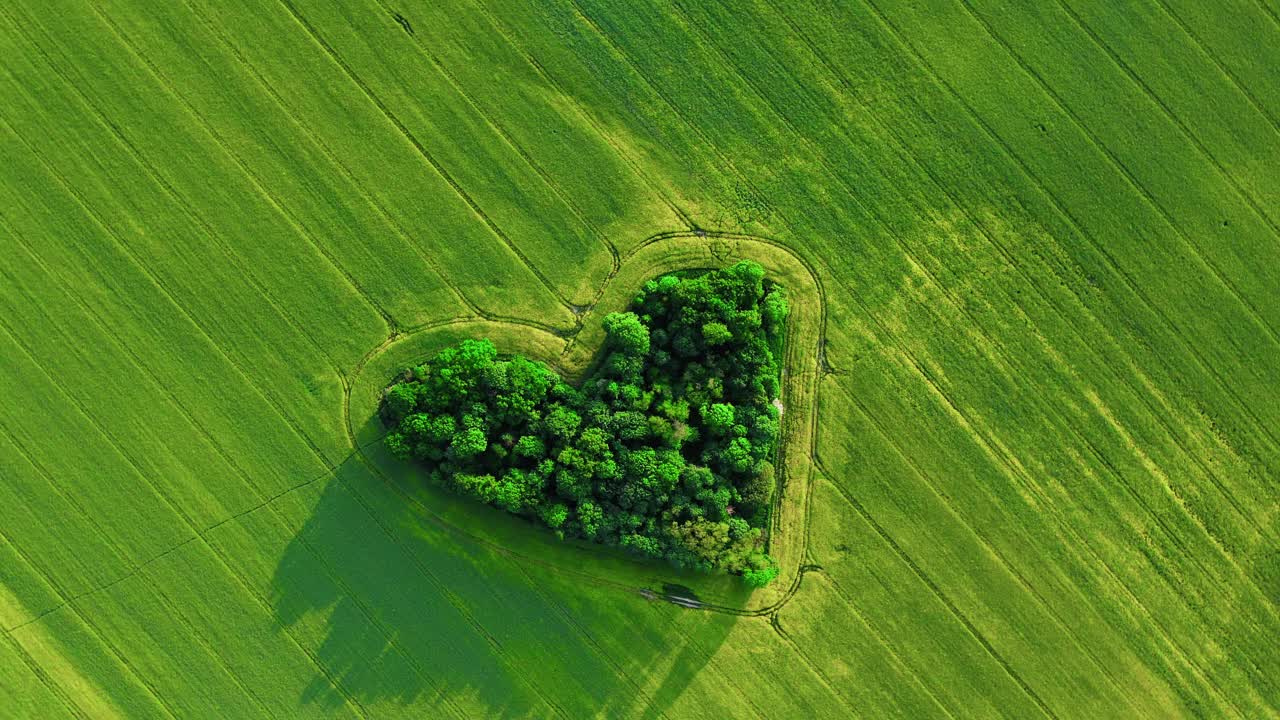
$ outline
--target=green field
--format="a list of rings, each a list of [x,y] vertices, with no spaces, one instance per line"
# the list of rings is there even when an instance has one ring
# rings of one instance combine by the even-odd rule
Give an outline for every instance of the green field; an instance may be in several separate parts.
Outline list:
[[[1280,38],[1277,1],[762,0],[693,2],[333,0],[15,1],[0,5],[0,716],[19,718],[749,717],[1280,718]],[[380,449],[377,398],[395,371],[462,337],[484,336],[572,375],[586,369],[601,339],[600,318],[661,272],[721,266],[741,257],[760,261],[794,298],[784,381],[785,480],[771,538],[784,575],[754,595],[732,577],[687,575],[573,542],[439,491]],[[707,605],[696,611],[641,594],[686,585]]]

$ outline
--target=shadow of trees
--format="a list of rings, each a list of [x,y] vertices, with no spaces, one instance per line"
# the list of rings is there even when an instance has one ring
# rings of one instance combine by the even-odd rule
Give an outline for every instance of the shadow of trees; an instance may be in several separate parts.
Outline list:
[[[515,557],[460,536],[426,516],[395,485],[354,457],[297,503],[294,534],[273,572],[272,603],[278,625],[305,639],[322,671],[299,701],[330,714],[355,704],[371,716],[427,716],[496,717],[659,717],[682,696],[739,618],[672,606],[617,587],[597,585]]]

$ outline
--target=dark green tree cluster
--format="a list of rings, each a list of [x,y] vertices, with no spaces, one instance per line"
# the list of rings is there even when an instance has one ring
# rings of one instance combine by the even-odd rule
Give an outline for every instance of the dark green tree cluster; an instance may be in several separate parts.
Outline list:
[[[777,576],[777,565],[763,550],[762,528],[767,522],[774,482],[773,461],[779,437],[779,357],[788,306],[781,288],[766,280],[760,265],[745,261],[723,269],[687,276],[668,275],[646,283],[628,312],[610,314],[602,321],[607,341],[593,373],[576,389],[543,365],[520,356],[501,358],[488,340],[465,340],[411,370],[386,392],[381,412],[392,429],[385,442],[398,457],[423,461],[435,482],[513,513],[536,518],[561,535],[584,538],[685,567],[742,574],[748,583],[760,587]]]

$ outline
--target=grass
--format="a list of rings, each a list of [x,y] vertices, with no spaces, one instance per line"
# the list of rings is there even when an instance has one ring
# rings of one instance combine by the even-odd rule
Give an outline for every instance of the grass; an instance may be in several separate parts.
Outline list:
[[[1272,717],[1280,714],[1280,554],[1280,402],[1279,211],[1280,13],[1271,1],[1110,3],[1069,0],[1022,6],[976,0],[621,4],[588,0],[518,5],[487,3],[140,2],[18,3],[0,7],[0,239],[0,398],[0,683],[9,717],[844,717]],[[777,587],[751,595],[726,580],[689,576],[576,545],[430,490],[377,450],[376,394],[395,369],[463,335],[479,334],[573,372],[589,363],[600,314],[621,306],[647,277],[747,256],[762,262],[796,294],[787,386],[788,475],[774,536],[785,573]],[[695,612],[639,595],[667,584],[687,585],[714,608]]]

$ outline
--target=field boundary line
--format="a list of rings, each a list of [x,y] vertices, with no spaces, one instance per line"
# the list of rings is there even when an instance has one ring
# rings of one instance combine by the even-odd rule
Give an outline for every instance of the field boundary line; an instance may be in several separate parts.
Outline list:
[[[483,16],[487,22],[513,51],[522,56],[538,75],[551,85],[561,97],[569,100],[576,112],[607,145],[613,150],[615,154],[626,162],[633,173],[646,184],[654,195],[663,201],[676,217],[680,219],[691,230],[697,229],[697,225],[689,214],[675,204],[668,193],[662,191],[656,181],[639,164],[587,111],[576,97],[566,91],[561,83],[554,79],[541,63],[527,50],[512,38],[508,28],[485,7],[482,0],[474,0],[470,3]]]
[[[591,233],[610,255],[611,263],[609,274],[616,274],[620,267],[620,254],[616,246],[589,220],[578,206],[550,176],[546,170],[514,139],[506,128],[480,105],[442,61],[423,42],[416,34],[410,34],[410,40],[419,53],[428,59],[436,70],[484,122],[496,132],[511,149],[515,151],[528,167],[533,170],[546,187],[556,196]],[[393,12],[384,0],[372,0],[389,15]]]
[[[892,125],[881,120],[878,115],[868,112],[873,121],[893,138],[901,156],[906,158],[929,178],[932,183],[1003,258],[1009,267],[1016,271],[1048,307],[1052,307],[1064,320],[1070,316],[1032,277],[1011,252],[995,238],[986,226],[975,218],[967,205],[963,204],[907,146]],[[1151,404],[1145,392],[1125,381],[1118,370],[1099,353],[1094,352],[1103,367],[1107,368],[1115,379],[1140,399],[1151,415],[1165,430],[1178,449],[1201,468],[1246,523],[1250,524],[1260,536],[1267,534],[1222,485],[1221,481],[1199,456],[1188,451],[1162,412],[1158,412]],[[789,16],[778,10],[771,0],[766,0],[776,16],[782,19],[832,77],[847,91],[851,91],[848,81],[819,50],[812,40]],[[1107,327],[1069,283],[1063,283],[1084,312],[1102,329]],[[1131,370],[1149,385],[1150,381],[1127,352],[1115,344],[1116,349],[1129,360]],[[1050,344],[1042,339],[1041,344],[1065,369],[1071,367]],[[1088,346],[1083,333],[1072,323],[1068,321],[1063,323],[1081,343],[1082,347]],[[1065,281],[1064,275],[1052,262],[1036,253],[1055,275]],[[1009,297],[1010,302],[1021,311],[1026,319],[1030,319],[1015,298]],[[858,102],[864,109],[868,109],[864,103]]]
[[[295,21],[365,95],[381,112],[384,116],[415,149],[418,153],[482,222],[491,233],[499,239],[562,306],[571,310],[572,306],[555,285],[528,258],[506,234],[459,184],[403,123],[368,86],[336,51],[297,10],[290,0],[279,0]]]
[[[987,35],[1009,55],[1023,73],[1035,81],[1042,91],[1077,127],[1095,148],[1104,155],[1129,184],[1161,218],[1168,227],[1181,239],[1182,243],[1211,273],[1244,308],[1252,318],[1267,334],[1274,344],[1280,345],[1280,336],[1272,326],[1264,320],[1254,304],[1245,298],[1214,262],[1207,258],[1178,225],[1154,196],[1101,140],[1065,102],[1061,97],[1021,55],[972,7],[970,0],[956,0],[973,20],[982,26]]]
[[[238,361],[229,355],[212,337],[185,306],[181,304],[173,293],[136,254],[123,240],[116,229],[106,222],[54,166],[0,115],[0,123],[22,142],[29,152],[38,159],[48,173],[55,178],[65,193],[71,196],[82,209],[114,244],[127,255],[134,265],[205,340],[240,376],[253,391],[273,408],[276,413],[311,450],[321,461],[321,465],[327,465],[324,454],[309,436],[305,435],[298,427],[295,421],[286,414],[277,399],[264,391],[261,386],[251,379],[252,374]],[[0,6],[0,14],[5,11]]]
[[[36,678],[38,682],[63,704],[71,715],[77,718],[84,719],[88,717],[84,712],[71,698],[65,688],[51,678],[47,672],[29,653],[19,640],[7,630],[0,632],[23,664]],[[43,574],[24,560],[21,560],[37,575]],[[7,544],[13,544],[0,529],[0,536],[4,537]]]
[[[933,580],[929,577],[855,498],[837,482],[828,482],[898,556],[947,608],[989,655],[994,660],[1000,665],[1005,672],[1035,703],[1047,717],[1056,719],[1058,716],[995,648]],[[826,470],[821,461],[817,461],[823,476],[832,477]]]
[[[65,85],[74,87],[81,103],[88,104],[97,117],[99,123],[146,173],[154,184],[158,185],[171,199],[172,204],[202,229],[231,264],[266,301],[271,308],[301,337],[307,341],[323,356],[335,373],[341,374],[341,367],[320,342],[293,316],[257,278],[225,241],[202,216],[193,209],[187,199],[160,173],[152,162],[143,156],[112,120],[59,70],[53,68]],[[31,101],[39,103],[6,68],[5,73]],[[52,60],[38,48],[46,63],[52,67]],[[16,128],[10,128],[17,135]]]
[[[1198,35],[1194,33],[1188,24],[1168,6],[1167,0],[1155,0],[1155,4],[1160,8],[1162,12],[1176,23],[1183,34],[1189,38],[1200,53],[1211,61],[1215,66],[1246,99],[1256,112],[1264,118],[1279,135],[1280,133],[1280,123],[1257,99],[1254,93],[1245,86],[1239,79],[1204,43]]]
[[[1088,552],[1105,571],[1106,575],[1115,586],[1125,592],[1134,606],[1142,608],[1143,612],[1154,622],[1166,642],[1201,680],[1205,685],[1216,693],[1240,714],[1240,710],[1221,691],[1213,680],[1202,670],[1197,662],[1186,654],[1180,643],[1174,640],[1163,625],[1155,621],[1153,615],[1092,545],[1076,532],[1070,523],[1062,522],[1059,526],[1076,541],[1078,547],[1086,548]],[[920,469],[909,454],[902,449],[889,431],[883,427],[870,411],[855,394],[837,385],[882,436],[907,463],[916,475],[922,479],[940,499],[944,498],[929,474]],[[1030,589],[1030,584],[1008,561],[1001,552],[974,528],[961,519],[962,523],[967,526],[989,551],[1011,572],[1021,585]],[[847,490],[839,483],[832,480],[832,484],[847,495]],[[1182,600],[1185,607],[1185,601],[1175,588],[1171,588],[1175,596]],[[1095,660],[1095,664],[1102,666],[1106,673],[1105,666]],[[1090,652],[1087,647],[1082,645],[1086,653]],[[828,479],[836,476],[827,474]],[[1031,590],[1032,594],[1036,595],[1035,591]],[[1051,618],[1054,612],[1050,610]],[[823,466],[819,460],[819,467]]]
[[[130,562],[129,557],[111,535],[105,532],[94,516],[86,512],[78,501],[62,491],[59,485],[41,462],[30,453],[4,422],[0,419],[0,431],[54,491],[60,497],[86,520],[103,541],[105,546],[126,567]],[[138,683],[166,714],[177,720],[178,716],[150,682],[91,619],[85,611],[73,603],[64,603],[97,640]],[[0,534],[26,564],[36,571],[64,602],[70,593],[47,572],[35,563],[1,528]],[[6,631],[11,637],[13,632]]]
[[[148,366],[141,363],[134,353],[97,315],[82,299],[65,287],[64,282],[61,290],[77,304],[90,318],[112,341],[118,348],[122,349],[136,367],[149,377],[154,384],[163,391],[169,401],[179,412],[190,426],[207,441],[221,459],[234,472],[239,475],[249,492],[261,499],[262,495],[254,484],[249,481],[249,476],[234,460],[214,437],[211,432],[195,419],[194,415],[179,401],[173,390],[163,383]],[[263,608],[270,615],[271,607],[244,579],[241,575],[234,570],[224,555],[196,530],[192,521],[183,514],[179,507],[174,504],[173,508],[187,523],[189,529],[196,533],[194,537],[188,538],[182,545],[197,538],[202,539],[209,548],[222,562],[228,571]],[[312,653],[309,649],[302,645],[286,628],[286,632],[294,643],[313,663],[343,697],[356,708],[359,714],[367,718],[367,714],[360,705],[359,701],[348,695]],[[48,275],[56,277],[29,247],[26,240],[14,232],[15,237],[22,243],[27,252]],[[135,472],[150,483],[147,475],[141,471],[123,451],[117,448],[126,462],[132,466]],[[273,500],[314,481],[325,477],[329,471],[322,474],[305,483],[300,484],[276,495]],[[100,433],[104,432],[99,424],[90,417],[90,421],[95,425]],[[77,503],[72,505],[83,515],[87,515],[83,508],[79,508]],[[55,385],[64,395],[68,392],[55,381]],[[115,443],[107,436],[108,441],[115,447]],[[270,500],[262,505],[270,507]],[[73,602],[68,601],[65,604],[74,606]],[[63,593],[63,599],[67,600],[67,596]],[[125,579],[119,577],[116,582]],[[107,535],[99,529],[100,534]],[[167,502],[172,502],[162,496]],[[82,415],[85,411],[81,408]],[[75,402],[79,404],[78,398]]]
[[[1076,217],[1063,203],[1007,144],[956,89],[940,75],[915,47],[906,41],[900,31],[871,0],[864,0],[865,4],[895,39],[900,47],[908,53],[933,81],[955,98],[983,131],[1021,171],[1026,178],[1049,200],[1059,214],[1074,230],[1078,236],[1086,240],[1130,291],[1171,331],[1170,337],[1192,356],[1203,370],[1213,376],[1219,386],[1253,422],[1263,440],[1269,440],[1272,449],[1280,447],[1280,442],[1267,425],[1260,420],[1214,367],[1204,359],[1194,346],[1187,342],[1167,313],[1155,305],[1141,288],[1113,257],[1090,233],[1086,232]]]
[[[389,330],[395,327],[395,320],[332,255],[279,199],[262,182],[250,169],[239,153],[232,149],[212,124],[200,113],[186,96],[178,91],[152,60],[134,44],[113,19],[96,6],[92,6],[94,13],[119,41],[122,47],[141,62],[163,90],[179,102],[189,116],[194,118],[223,153],[232,160],[243,175],[248,178],[255,190],[292,228],[295,232],[344,278],[345,282],[380,316]],[[110,122],[115,132],[135,154],[140,155],[134,147],[124,139],[122,133]],[[210,235],[215,234],[205,221],[201,224]],[[195,214],[184,202],[183,206],[194,218]],[[95,108],[102,117],[107,117],[95,104]]]
[[[1254,214],[1258,216],[1270,230],[1275,239],[1280,239],[1280,228],[1251,194],[1246,192],[1233,175],[1229,174],[1217,157],[1212,154],[1199,136],[1192,132],[1183,119],[1177,116],[1168,105],[1133,69],[1081,16],[1063,0],[1054,0],[1072,20],[1090,39],[1099,48],[1108,56],[1113,64],[1121,69],[1130,82],[1142,90],[1153,103],[1157,105],[1179,130],[1193,145],[1202,156],[1210,162],[1221,177],[1230,185],[1237,196],[1246,202]]]

